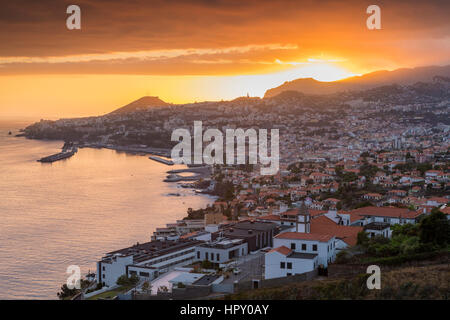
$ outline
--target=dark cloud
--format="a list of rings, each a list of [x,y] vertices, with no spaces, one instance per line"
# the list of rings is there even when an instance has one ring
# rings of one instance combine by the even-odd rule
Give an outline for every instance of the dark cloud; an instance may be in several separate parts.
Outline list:
[[[91,0],[52,1],[48,0],[34,1],[15,0],[2,3],[0,14],[0,57],[38,57],[99,54],[121,51],[125,52],[195,48],[224,48],[238,46],[270,44],[298,44],[299,48],[295,53],[299,58],[305,58],[310,54],[326,52],[351,58],[357,53],[371,60],[376,58],[376,51],[390,61],[404,60],[407,54],[414,54],[416,49],[422,55],[413,61],[426,61],[426,55],[430,55],[432,61],[440,61],[442,55],[448,54],[450,23],[448,17],[450,1],[376,1],[382,11],[382,30],[374,32],[365,29],[365,9],[373,1],[339,1],[331,0],[315,1],[271,0],[223,1],[219,0],[173,1],[115,0],[111,1]],[[72,72],[77,69],[83,72],[153,73],[171,74],[185,70],[202,74],[204,69],[226,71],[224,63],[198,65],[192,58],[179,57],[175,59],[162,59],[158,61],[123,61],[46,64],[9,64],[0,69],[0,73],[53,72]],[[287,59],[294,57],[293,51],[275,52],[268,50],[266,54],[239,56],[228,54],[219,54],[213,58],[221,61],[236,59],[236,66],[230,70],[241,67],[250,72],[259,65],[257,60]],[[66,9],[69,4],[78,4],[82,11],[82,30],[68,31],[65,25]],[[427,40],[442,41],[444,53],[425,52],[419,47]],[[256,59],[253,63],[237,62],[246,59]]]

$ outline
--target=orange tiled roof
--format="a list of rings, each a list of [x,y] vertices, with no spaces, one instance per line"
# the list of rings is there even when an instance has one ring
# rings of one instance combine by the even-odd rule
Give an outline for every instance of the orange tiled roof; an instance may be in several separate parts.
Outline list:
[[[337,224],[326,216],[321,216],[316,218],[311,221],[311,232],[319,234],[331,234],[347,243],[348,245],[352,246],[356,245],[357,241],[357,234],[361,231],[363,231],[363,227],[349,226],[342,226]]]
[[[277,252],[282,254],[286,256],[287,256],[293,251],[285,246],[281,246],[276,248],[275,248],[269,251],[269,253],[272,252]]]
[[[287,239],[306,240],[310,240],[322,242],[328,242],[331,238],[332,240],[333,236],[329,234],[320,234],[312,233],[292,232],[286,232],[279,234],[274,238],[283,239]]]
[[[381,207],[367,206],[369,207],[364,207],[352,210],[352,212],[360,215],[367,216],[375,216],[403,218],[415,218],[421,214],[416,211],[412,211],[407,208],[387,207]]]
[[[353,222],[361,219],[364,218],[364,217],[359,214],[355,212],[349,211],[338,211],[338,214],[345,214],[350,216],[350,223],[354,223]]]
[[[280,216],[276,215],[266,215],[264,216],[255,217],[257,218],[255,219],[262,220],[278,221],[280,220]]]
[[[446,198],[442,197],[432,197],[426,200],[434,201],[440,203],[445,204],[449,202],[450,202],[450,200]]]
[[[325,210],[323,210],[309,209],[309,214],[310,212],[311,217],[319,216],[320,215],[329,212]]]
[[[290,210],[280,213],[282,215],[297,215],[299,213],[298,209],[290,209]]]

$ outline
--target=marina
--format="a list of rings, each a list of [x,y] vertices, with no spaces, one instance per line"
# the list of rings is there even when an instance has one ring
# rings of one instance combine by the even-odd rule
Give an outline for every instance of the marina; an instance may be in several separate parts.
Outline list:
[[[197,180],[208,178],[211,172],[209,167],[205,166],[201,166],[203,167],[198,167],[182,169],[179,169],[167,171],[168,175],[164,181],[165,182],[172,182],[195,181],[199,181]],[[182,175],[186,173],[192,173],[193,175],[188,176]]]

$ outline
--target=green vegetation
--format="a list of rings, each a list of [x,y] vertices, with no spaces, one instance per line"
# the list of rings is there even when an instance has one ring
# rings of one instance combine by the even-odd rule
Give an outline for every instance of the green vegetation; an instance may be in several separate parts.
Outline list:
[[[407,261],[420,260],[431,258],[450,251],[450,224],[445,215],[435,208],[430,215],[425,217],[417,224],[413,224],[396,225],[392,226],[392,239],[381,237],[368,238],[365,232],[359,232],[357,242],[365,251],[365,255],[355,256],[350,259],[345,253],[341,254],[338,258],[338,262],[343,263],[347,262],[360,263],[399,264]]]
[[[434,208],[429,216],[425,217],[421,222],[419,226],[419,231],[418,235],[422,243],[430,243],[436,246],[447,246],[450,242],[450,223],[447,219],[445,214],[440,211],[436,208]]]
[[[205,214],[212,210],[213,209],[209,208],[194,210],[192,208],[188,208],[187,213],[187,217],[184,217],[183,220],[189,220],[204,219]]]
[[[203,260],[201,264],[201,267],[204,269],[213,269],[213,264],[208,260]]]
[[[67,299],[72,297],[79,293],[80,291],[80,290],[73,288],[74,289],[69,289],[66,283],[61,286],[61,288],[60,292],[57,293],[58,298],[61,300]]]
[[[430,170],[433,168],[431,163],[417,163],[414,162],[410,163],[400,164],[396,165],[394,169],[399,170],[403,173],[408,172],[415,170],[419,171],[423,177],[425,172],[425,171]]]
[[[146,293],[150,293],[152,288],[151,284],[147,281],[145,281],[142,286],[142,291]]]
[[[360,175],[364,176],[369,180],[374,177],[379,170],[379,169],[377,166],[371,165],[366,162],[362,164],[360,168]]]
[[[127,275],[122,275],[116,280],[117,285],[124,286],[135,286],[139,281],[139,277],[136,275],[132,275],[131,277],[127,277]]]
[[[228,200],[233,200],[234,198],[234,191],[235,193],[234,185],[230,182],[217,182],[215,186],[214,193],[216,195],[221,199]]]
[[[76,288],[71,289],[70,290],[66,283],[61,286],[60,292],[57,292],[57,295],[60,300],[64,300],[69,299],[81,292],[80,291],[79,289],[74,289]],[[88,287],[90,283],[88,280],[82,279],[81,280],[81,288],[84,289]]]
[[[128,291],[134,287],[132,286],[119,286],[121,287],[117,287],[111,290],[100,293],[89,298],[86,300],[107,300],[112,299],[118,295],[118,294],[122,294]]]
[[[224,299],[231,300],[304,300],[312,300],[361,299],[448,299],[450,298],[450,266],[447,262],[447,264],[431,265],[420,267],[404,267],[389,271],[382,271],[382,284],[380,290],[368,290],[366,283],[369,274],[360,274],[350,279],[339,278],[335,279],[317,280],[294,283],[284,286],[273,288],[266,288],[242,292],[237,294],[229,295]]]
[[[103,284],[102,283],[98,283],[96,287],[91,289],[89,289],[85,292],[86,294],[89,293],[99,290],[103,288]]]

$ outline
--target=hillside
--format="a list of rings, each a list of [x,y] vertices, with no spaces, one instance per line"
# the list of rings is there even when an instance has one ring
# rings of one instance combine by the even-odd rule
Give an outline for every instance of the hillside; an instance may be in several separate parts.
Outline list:
[[[145,96],[128,104],[110,113],[113,114],[117,114],[131,112],[146,109],[157,106],[167,106],[171,104],[165,102],[158,97],[156,96]]]
[[[249,291],[244,292],[227,296],[226,299],[259,300],[302,300],[355,299],[359,300],[366,299],[372,300],[375,299],[427,299],[449,299],[450,291],[450,266],[447,262],[443,264],[422,266],[409,266],[385,272],[381,267],[381,290],[368,290],[366,283],[368,274],[360,274],[349,279],[345,278],[306,281],[275,288],[268,288]]]
[[[304,78],[286,82],[280,86],[267,90],[265,94],[264,98],[273,97],[285,91],[296,91],[308,94],[327,94],[350,90],[354,91],[370,89],[376,87],[395,84],[404,85],[409,85],[418,82],[430,82],[436,76],[450,77],[450,66],[430,66],[428,67],[421,67],[409,69],[405,68],[392,71],[377,71],[360,76],[356,76],[333,82],[322,82],[309,78]]]

